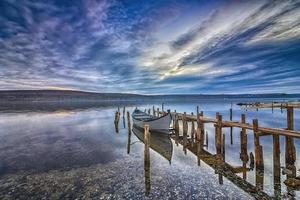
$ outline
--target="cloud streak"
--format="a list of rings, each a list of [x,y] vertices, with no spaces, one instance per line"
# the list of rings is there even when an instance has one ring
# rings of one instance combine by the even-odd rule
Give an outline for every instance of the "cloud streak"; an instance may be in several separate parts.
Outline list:
[[[0,89],[30,89],[65,88],[102,92],[111,92],[164,93],[207,93],[290,92],[300,92],[300,85],[298,79],[300,72],[299,64],[300,42],[300,4],[296,1],[241,1],[237,2],[223,1],[208,2],[180,1],[148,1],[144,3],[119,1],[93,0],[70,2],[49,1],[45,2],[24,1],[20,2],[5,0],[0,3]]]

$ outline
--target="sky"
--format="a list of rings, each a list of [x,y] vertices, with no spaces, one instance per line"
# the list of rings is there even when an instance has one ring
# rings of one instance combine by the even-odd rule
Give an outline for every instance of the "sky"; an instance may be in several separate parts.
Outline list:
[[[80,90],[99,92],[113,92],[151,94],[200,94],[274,93],[300,93],[300,1],[282,0],[253,0],[249,1],[235,0],[227,1],[213,0],[105,0],[0,0],[0,90],[55,89]]]

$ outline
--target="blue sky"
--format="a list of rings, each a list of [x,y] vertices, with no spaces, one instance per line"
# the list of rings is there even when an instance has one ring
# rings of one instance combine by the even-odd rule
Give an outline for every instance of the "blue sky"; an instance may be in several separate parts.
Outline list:
[[[189,0],[183,1],[135,0],[81,0],[57,0],[37,1],[1,0],[0,5],[0,89],[66,89],[102,92],[127,92],[147,94],[184,93],[269,93],[273,92],[300,93],[300,1],[266,1],[262,0],[243,1],[235,0],[229,1]]]

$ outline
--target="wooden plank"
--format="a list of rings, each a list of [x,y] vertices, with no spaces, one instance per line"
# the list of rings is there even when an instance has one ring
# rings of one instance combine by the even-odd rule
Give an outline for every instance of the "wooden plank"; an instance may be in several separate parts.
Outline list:
[[[263,133],[267,133],[279,135],[288,136],[299,138],[300,138],[300,133],[299,131],[285,130],[287,129],[277,128],[259,127],[258,126],[258,131]],[[249,130],[253,130],[253,125],[246,123],[245,124],[238,122],[226,121],[222,121],[222,126],[225,127],[231,127],[244,128]],[[200,117],[200,120],[204,123],[217,123],[216,119],[204,117]],[[196,116],[186,115],[186,118],[190,120],[197,120]],[[182,114],[178,113],[179,118],[181,118]],[[173,112],[172,114],[174,114]]]

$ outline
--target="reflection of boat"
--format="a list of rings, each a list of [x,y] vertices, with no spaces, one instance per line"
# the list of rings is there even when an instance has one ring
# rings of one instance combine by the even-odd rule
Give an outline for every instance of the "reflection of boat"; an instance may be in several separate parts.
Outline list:
[[[149,125],[150,130],[154,130],[158,131],[165,130],[169,130],[171,121],[171,114],[169,113],[166,115],[159,117],[151,115],[148,114],[137,109],[136,108],[132,114],[133,121],[135,125],[141,128],[144,128],[144,125],[147,124]]]
[[[171,162],[173,146],[172,147],[172,142],[169,136],[163,133],[151,131],[150,144],[150,148],[157,152],[158,153],[170,162]],[[135,126],[133,127],[133,131],[137,138],[144,143],[144,131],[141,129]]]

